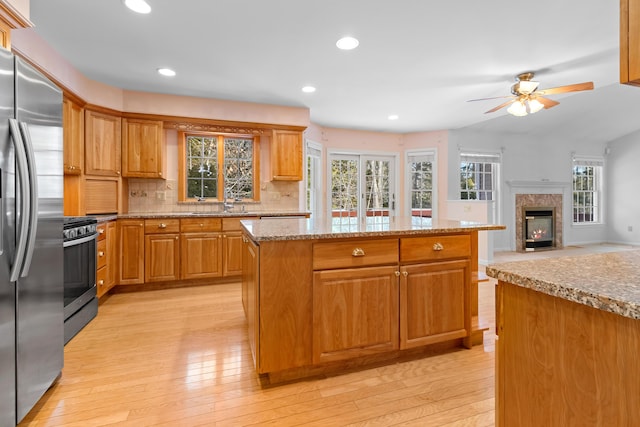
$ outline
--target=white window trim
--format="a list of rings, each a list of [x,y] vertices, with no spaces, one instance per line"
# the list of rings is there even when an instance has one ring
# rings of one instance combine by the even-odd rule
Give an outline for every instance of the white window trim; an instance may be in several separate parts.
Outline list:
[[[503,154],[504,148],[499,151],[490,150],[466,149],[458,146],[457,179],[457,195],[460,200],[461,190],[459,182],[460,178],[460,164],[463,158],[468,157],[478,158],[478,160],[485,159],[497,159],[498,169],[495,174],[494,181],[495,190],[493,191],[495,196],[494,205],[493,220],[494,224],[502,224],[502,182]]]
[[[606,221],[605,214],[605,196],[604,191],[605,169],[606,163],[604,157],[600,156],[577,155],[572,152],[571,170],[570,193],[571,208],[570,210],[571,226],[576,228],[585,227],[596,227],[605,225]],[[576,164],[588,166],[600,166],[601,168],[599,172],[597,193],[599,197],[598,210],[598,215],[599,221],[595,222],[575,222],[573,211],[574,207],[573,202],[573,169]]]
[[[314,202],[316,210],[312,210],[312,214],[315,214],[316,217],[321,216],[324,214],[322,199],[322,165],[324,150],[323,145],[314,141],[306,139],[305,142],[305,153],[304,157],[305,161],[304,177],[304,181],[303,185],[304,191],[303,209],[306,210],[307,206],[306,196],[308,181],[307,174],[306,172],[308,168],[307,160],[308,156],[308,149],[312,149],[319,152],[319,165],[316,178],[316,185],[315,190],[317,198]]]

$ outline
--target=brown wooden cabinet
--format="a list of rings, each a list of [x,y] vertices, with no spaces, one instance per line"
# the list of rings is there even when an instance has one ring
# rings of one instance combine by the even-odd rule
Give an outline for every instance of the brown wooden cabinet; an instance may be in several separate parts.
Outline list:
[[[313,363],[320,363],[332,361],[350,359],[371,354],[387,352],[398,349],[398,288],[397,265],[389,266],[318,271],[314,272],[313,287]]]
[[[249,217],[238,217],[236,218],[223,218],[222,227],[223,227],[222,244],[222,258],[223,276],[227,277],[240,276],[242,273],[242,264],[243,248],[242,235],[240,221],[244,219],[252,219]]]
[[[180,219],[147,219],[145,222],[145,232],[144,255],[145,273],[144,278],[145,282],[166,281],[178,280],[180,277],[180,236],[179,238],[180,223]]]
[[[131,119],[126,118],[122,120],[122,176],[127,177],[150,178],[164,178],[164,164],[165,142],[163,130],[163,122],[151,120]]]
[[[107,293],[116,284],[117,260],[117,232],[116,221],[111,221],[98,224],[97,261],[97,274],[96,278],[97,292],[97,296],[100,297]]]
[[[118,233],[119,259],[119,268],[118,285],[140,284],[144,283],[145,264],[144,229],[144,220],[140,219],[125,219],[117,221]]]
[[[621,0],[620,5],[620,79],[621,83],[637,86],[640,86],[640,0]]]
[[[181,238],[181,279],[188,279],[210,278],[222,276],[222,235],[220,231],[222,230],[222,219],[218,218],[184,218],[180,220]]]
[[[303,176],[303,143],[302,132],[298,131],[284,130],[273,130],[270,146],[271,160],[271,174],[273,180],[290,181],[301,181]]]
[[[400,349],[416,347],[459,338],[465,338],[465,345],[470,347],[471,325],[471,307],[470,294],[471,272],[471,239],[468,234],[443,236],[404,238],[400,240],[400,258],[401,266],[400,273]]]
[[[118,177],[121,175],[121,118],[112,115],[86,110],[85,113],[85,173],[88,175],[94,175]]]
[[[82,173],[84,160],[84,109],[72,101],[65,98],[63,101],[63,149],[64,175],[79,175]]]

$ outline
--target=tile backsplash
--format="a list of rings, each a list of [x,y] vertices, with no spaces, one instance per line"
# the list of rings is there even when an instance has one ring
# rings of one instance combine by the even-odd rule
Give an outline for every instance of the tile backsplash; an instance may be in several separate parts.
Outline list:
[[[128,199],[129,205],[129,213],[187,212],[217,212],[222,211],[222,203],[213,201],[195,202],[178,202],[178,185],[176,180],[136,179],[130,178]],[[241,210],[244,204],[246,211],[257,211],[261,212],[299,210],[299,182],[272,181],[261,183],[260,202],[236,202],[234,210]]]

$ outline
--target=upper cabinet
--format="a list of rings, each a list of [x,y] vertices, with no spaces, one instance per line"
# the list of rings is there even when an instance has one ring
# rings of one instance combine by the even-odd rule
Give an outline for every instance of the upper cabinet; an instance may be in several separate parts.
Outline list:
[[[7,1],[0,1],[0,45],[8,50],[11,50],[11,29],[27,28],[32,26],[33,24],[29,22],[28,17],[23,15],[23,13],[28,13],[28,7],[27,10],[19,10]]]
[[[165,148],[165,142],[163,128],[163,122],[159,121],[136,119],[129,119],[125,118],[122,122],[122,176],[127,177],[150,178],[164,178],[163,163]]]
[[[64,99],[63,104],[64,154],[63,153],[64,163],[64,175],[80,175],[82,172],[84,145],[84,109],[69,99]]]
[[[270,149],[271,153],[271,170],[272,180],[289,181],[301,181],[303,176],[303,153],[302,132],[298,131],[282,130],[273,130]]]
[[[620,82],[628,85],[640,86],[640,0],[620,0]]]
[[[121,175],[121,118],[116,116],[100,113],[88,110],[85,113],[85,173],[89,175],[112,176],[117,177]]]

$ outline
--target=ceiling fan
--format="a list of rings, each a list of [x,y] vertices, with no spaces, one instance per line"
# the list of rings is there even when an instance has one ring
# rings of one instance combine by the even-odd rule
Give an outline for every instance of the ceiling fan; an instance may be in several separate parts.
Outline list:
[[[539,82],[533,81],[534,74],[532,71],[519,74],[516,78],[516,83],[512,85],[511,90],[512,95],[488,98],[474,99],[467,101],[470,102],[496,99],[507,98],[511,99],[485,112],[485,113],[491,113],[508,106],[507,111],[511,114],[517,116],[525,116],[539,111],[543,108],[548,109],[560,104],[556,101],[545,97],[547,96],[562,93],[590,90],[594,88],[593,82],[586,82],[546,89],[542,90],[538,90]]]

